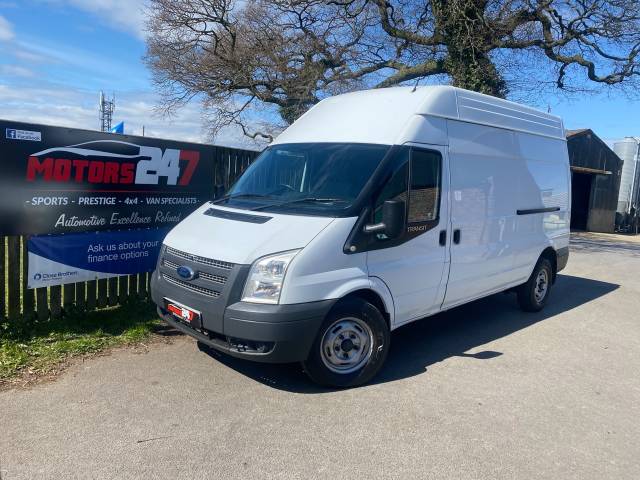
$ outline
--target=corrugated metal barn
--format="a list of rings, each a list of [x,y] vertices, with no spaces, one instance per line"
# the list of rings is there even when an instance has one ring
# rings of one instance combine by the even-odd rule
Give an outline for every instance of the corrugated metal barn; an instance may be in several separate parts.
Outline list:
[[[614,233],[615,225],[615,220],[623,161],[589,128],[579,130],[567,130],[568,149],[572,175],[572,210],[571,229]]]

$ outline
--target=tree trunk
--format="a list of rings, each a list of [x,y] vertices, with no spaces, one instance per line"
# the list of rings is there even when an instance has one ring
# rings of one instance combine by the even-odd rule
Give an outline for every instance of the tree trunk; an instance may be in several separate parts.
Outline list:
[[[489,55],[490,48],[488,44],[493,34],[489,30],[484,21],[484,16],[487,0],[434,0],[432,4],[437,27],[444,38],[444,42],[447,46],[447,57],[445,61],[445,67],[452,80],[452,85],[495,96],[504,98],[507,93],[506,83],[493,63]]]

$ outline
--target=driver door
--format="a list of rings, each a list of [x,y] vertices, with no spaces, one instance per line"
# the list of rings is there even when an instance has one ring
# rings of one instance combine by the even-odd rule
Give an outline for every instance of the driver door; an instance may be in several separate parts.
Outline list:
[[[391,176],[378,194],[374,202],[374,224],[380,221],[382,204],[387,200],[403,200],[406,206],[406,223],[404,231],[399,238],[389,239],[383,234],[376,234],[376,240],[367,253],[367,263],[370,276],[379,278],[387,285],[393,297],[395,316],[394,326],[421,318],[432,313],[439,311],[444,297],[449,261],[449,174],[446,147],[421,144],[403,145]]]

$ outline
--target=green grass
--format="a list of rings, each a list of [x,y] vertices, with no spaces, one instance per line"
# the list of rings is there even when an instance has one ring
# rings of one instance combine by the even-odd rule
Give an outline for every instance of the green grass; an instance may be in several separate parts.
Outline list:
[[[0,384],[27,372],[32,375],[45,375],[54,371],[67,359],[74,356],[99,352],[110,347],[138,343],[148,338],[160,322],[153,306],[149,303],[138,300],[133,300],[121,306],[90,312],[71,311],[59,318],[42,322],[32,319],[0,320]]]

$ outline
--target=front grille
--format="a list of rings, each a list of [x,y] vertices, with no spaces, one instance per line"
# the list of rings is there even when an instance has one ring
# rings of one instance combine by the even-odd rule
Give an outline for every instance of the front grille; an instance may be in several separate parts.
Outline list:
[[[190,254],[185,252],[180,251],[170,247],[166,247],[166,252],[171,255],[188,260],[193,262],[211,266],[227,270],[232,270],[235,264],[227,262],[207,258]]]
[[[222,285],[226,284],[227,279],[228,278],[220,275],[211,274],[206,272],[198,271],[197,273],[197,277]],[[176,270],[181,265],[166,259],[162,260],[163,265],[171,269]]]
[[[205,295],[211,297],[216,298],[220,296],[220,292],[202,287],[180,280],[163,273],[162,276],[164,280],[168,282],[186,289],[191,291]]]
[[[178,264],[166,259],[163,259],[163,265],[169,268],[173,269],[177,269],[179,266]]]
[[[198,272],[198,277],[212,282],[215,283],[223,285],[226,283],[227,279],[226,277],[205,272]]]

